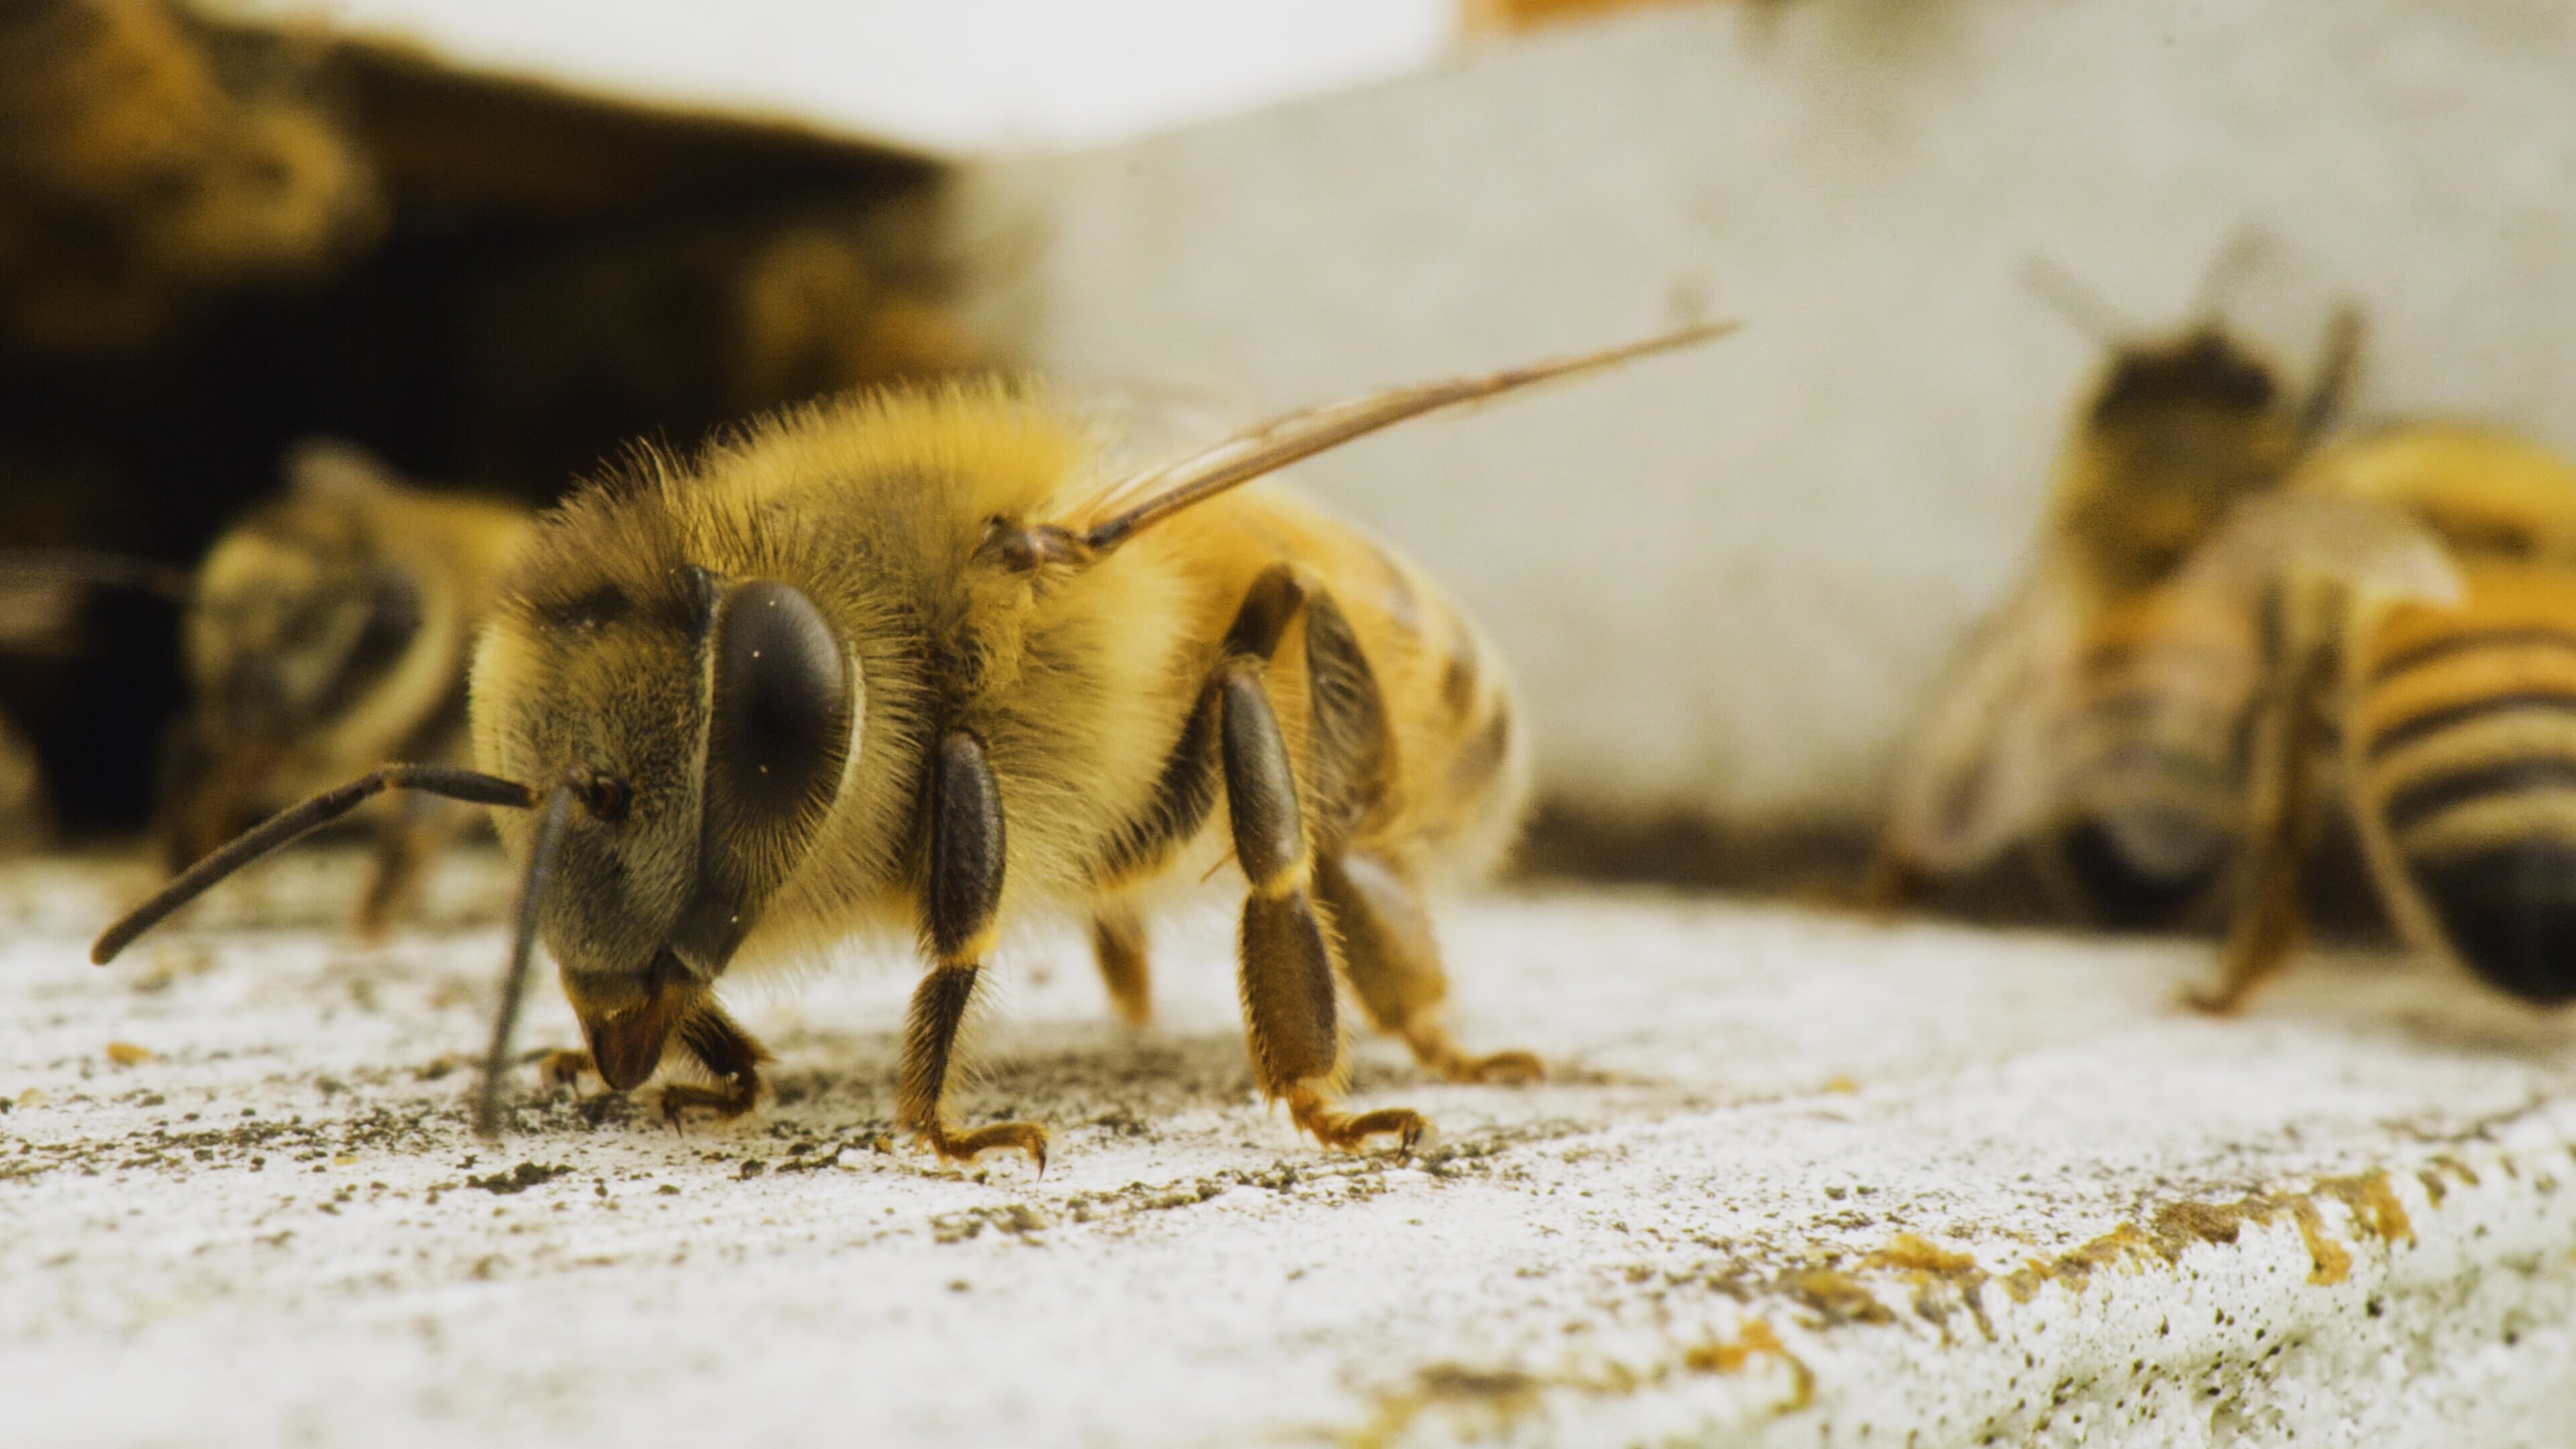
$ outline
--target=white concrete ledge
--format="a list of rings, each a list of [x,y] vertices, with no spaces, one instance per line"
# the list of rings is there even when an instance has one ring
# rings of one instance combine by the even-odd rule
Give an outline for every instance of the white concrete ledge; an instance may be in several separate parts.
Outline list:
[[[530,1107],[499,1149],[473,1140],[459,1113],[500,943],[490,925],[452,929],[502,894],[493,861],[459,859],[439,883],[447,929],[364,954],[314,926],[204,928],[95,971],[81,944],[130,874],[39,864],[0,879],[0,1097],[0,1393],[12,1446],[812,1442],[1065,1444],[1452,1443],[2367,1445],[2541,1443],[2576,1419],[2576,1052],[2568,1031],[2406,962],[2346,957],[2300,972],[2242,1022],[2207,1023],[2170,1005],[2207,956],[2193,944],[2114,946],[1634,896],[1555,894],[1467,903],[1446,913],[1464,1034],[1541,1051],[1558,1075],[1527,1091],[1433,1085],[1377,1042],[1360,1051],[1356,1100],[1426,1108],[1445,1137],[1415,1163],[1321,1157],[1250,1098],[1221,918],[1167,931],[1159,973],[1165,1024],[1137,1038],[1114,1028],[1072,939],[1015,942],[970,1114],[1029,1113],[1056,1127],[1056,1159],[1043,1181],[1008,1163],[965,1177],[882,1149],[906,968],[862,957],[798,994],[745,1002],[778,1054],[783,1101],[737,1129],[675,1137],[626,1102]],[[351,898],[350,862],[286,860],[253,893],[273,918],[313,922]],[[531,1046],[573,1040],[551,991],[532,1014]]]

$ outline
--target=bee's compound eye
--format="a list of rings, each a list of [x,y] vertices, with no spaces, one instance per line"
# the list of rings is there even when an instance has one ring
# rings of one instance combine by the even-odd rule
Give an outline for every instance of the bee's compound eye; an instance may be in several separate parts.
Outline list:
[[[580,780],[580,796],[585,809],[595,819],[612,826],[624,822],[631,802],[631,791],[623,781],[592,770]]]
[[[707,762],[709,824],[736,829],[774,829],[794,822],[836,782],[848,741],[853,695],[850,666],[837,636],[812,601],[794,586],[757,579],[734,587],[724,601],[714,644],[712,719]]]

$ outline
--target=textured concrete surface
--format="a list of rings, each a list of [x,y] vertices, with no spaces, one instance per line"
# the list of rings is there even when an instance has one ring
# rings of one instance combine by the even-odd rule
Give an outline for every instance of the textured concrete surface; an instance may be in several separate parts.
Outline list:
[[[2566,1021],[2525,1014],[2410,961],[2338,957],[2295,975],[2242,1022],[2207,1023],[2170,1004],[2208,954],[2193,943],[2098,944],[1642,895],[1536,894],[1456,904],[1445,913],[1465,1036],[1545,1054],[1554,1079],[1523,1091],[1433,1085],[1380,1043],[1360,1049],[1355,1099],[1424,1107],[1443,1137],[1412,1162],[1320,1156],[1250,1096],[1219,909],[1163,933],[1160,1026],[1136,1036],[1113,1025],[1074,939],[1042,932],[1012,943],[968,1116],[1027,1113],[1055,1125],[1056,1160],[1041,1180],[1013,1161],[960,1175],[886,1142],[904,968],[899,950],[865,950],[794,992],[746,992],[738,1004],[779,1053],[780,1101],[735,1128],[675,1135],[630,1101],[528,1103],[506,1143],[475,1141],[460,1112],[499,954],[494,862],[452,861],[425,926],[374,952],[347,946],[330,921],[355,888],[354,861],[297,855],[247,879],[184,930],[102,972],[81,958],[88,931],[142,876],[126,867],[39,863],[0,874],[0,1442],[12,1445],[991,1443],[1090,1445],[1569,1443],[2137,1445],[2563,1443],[2576,1389],[2576,1042]],[[551,991],[531,1014],[530,1047],[573,1040]]]
[[[2051,454],[2098,357],[2095,345],[2023,287],[2030,259],[2053,258],[2143,328],[2179,321],[2230,236],[2258,228],[2272,250],[2223,295],[2229,320],[2303,370],[2338,293],[2366,306],[2373,336],[2362,411],[2464,411],[2576,445],[2576,362],[2562,325],[2576,290],[2575,8],[2533,0],[2283,0],[2265,5],[2151,5],[2112,0],[1804,0],[1671,7],[1478,51],[1434,73],[1086,154],[974,168],[959,221],[996,326],[1051,370],[1221,380],[1275,407],[1597,345],[1698,316],[1741,317],[1747,329],[1706,352],[1360,445],[1301,469],[1305,482],[1423,559],[1481,615],[1531,688],[1545,786],[1602,805],[1699,807],[1748,826],[1863,823],[1876,811],[1893,741],[1966,624],[2002,595],[2035,521]]]

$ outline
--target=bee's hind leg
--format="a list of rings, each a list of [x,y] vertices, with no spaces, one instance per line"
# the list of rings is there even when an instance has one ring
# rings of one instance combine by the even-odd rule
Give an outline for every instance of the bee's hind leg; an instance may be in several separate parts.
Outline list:
[[[1270,1101],[1286,1100],[1297,1127],[1328,1147],[1354,1151],[1375,1137],[1392,1137],[1407,1151],[1429,1126],[1419,1113],[1401,1107],[1348,1115],[1331,1106],[1341,1078],[1333,952],[1310,891],[1314,867],[1288,748],[1264,687],[1266,665],[1284,629],[1310,601],[1308,589],[1283,565],[1257,579],[1234,623],[1212,686],[1219,706],[1222,767],[1236,858],[1249,883],[1239,937],[1240,974],[1248,1040],[1260,1089]],[[1339,621],[1331,612],[1326,630]]]
[[[371,877],[354,924],[361,941],[379,943],[416,907],[423,893],[429,868],[457,829],[459,812],[446,802],[419,792],[397,799],[377,830]]]
[[[1399,864],[1375,850],[1354,845],[1377,817],[1391,789],[1396,753],[1382,691],[1360,641],[1328,592],[1309,585],[1305,601],[1305,645],[1313,742],[1312,888],[1338,943],[1341,969],[1373,1025],[1405,1041],[1421,1065],[1451,1080],[1480,1082],[1527,1081],[1543,1074],[1538,1058],[1520,1050],[1473,1056],[1456,1045],[1439,1018],[1447,986],[1436,939],[1417,887]],[[1498,707],[1458,760],[1460,790],[1471,797],[1497,774],[1507,758],[1508,716]]]
[[[1327,1147],[1355,1151],[1373,1137],[1390,1136],[1408,1151],[1429,1125],[1415,1110],[1398,1108],[1349,1115],[1332,1108],[1341,1073],[1333,959],[1309,889],[1312,873],[1284,740],[1262,687],[1260,664],[1236,659],[1221,669],[1218,684],[1223,705],[1224,764],[1236,855],[1251,886],[1243,910],[1239,941],[1241,990],[1253,1062],[1264,1097],[1287,1102],[1296,1125]]]
[[[1460,1048],[1439,1019],[1447,985],[1432,925],[1415,886],[1394,867],[1365,854],[1353,853],[1315,861],[1314,887],[1339,935],[1346,976],[1374,1025],[1406,1042],[1419,1064],[1451,1080],[1484,1083],[1530,1081],[1544,1075],[1536,1056],[1521,1050],[1472,1055]]]

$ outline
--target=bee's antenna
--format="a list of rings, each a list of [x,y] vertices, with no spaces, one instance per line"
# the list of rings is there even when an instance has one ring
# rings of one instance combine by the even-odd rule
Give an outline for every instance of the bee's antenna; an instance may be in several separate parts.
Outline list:
[[[2298,417],[2301,437],[2315,440],[2337,422],[2353,389],[2366,339],[2366,322],[2358,306],[2348,301],[2339,305],[2329,321],[2309,393]]]
[[[2227,296],[2271,246],[2271,239],[2262,229],[2246,223],[2232,231],[2211,260],[2194,294],[2190,316],[2202,325],[2215,325],[2219,311]]]
[[[2083,334],[2106,350],[2117,350],[2139,330],[2091,288],[2054,260],[2039,255],[2027,259],[2021,273],[2025,287]]]
[[[488,806],[527,809],[536,803],[533,791],[520,783],[466,769],[433,765],[403,764],[388,766],[285,809],[207,856],[102,932],[92,947],[91,959],[104,966],[141,935],[233,873],[323,825],[344,816],[366,800],[389,789],[415,790]]]
[[[1688,326],[1639,341],[1489,374],[1405,387],[1303,410],[1256,426],[1170,464],[1145,470],[1115,484],[1110,495],[1144,500],[1081,533],[1045,537],[1028,544],[1028,558],[1087,562],[1114,550],[1134,534],[1169,515],[1286,466],[1413,417],[1485,399],[1550,380],[1600,370],[1641,357],[1703,343],[1737,330],[1734,321]]]
[[[562,839],[575,798],[589,780],[586,770],[569,772],[549,794],[523,876],[516,910],[513,942],[501,986],[491,1038],[473,1108],[474,1129],[486,1138],[499,1135],[498,1093],[527,980],[531,970],[543,899],[552,883]]]

